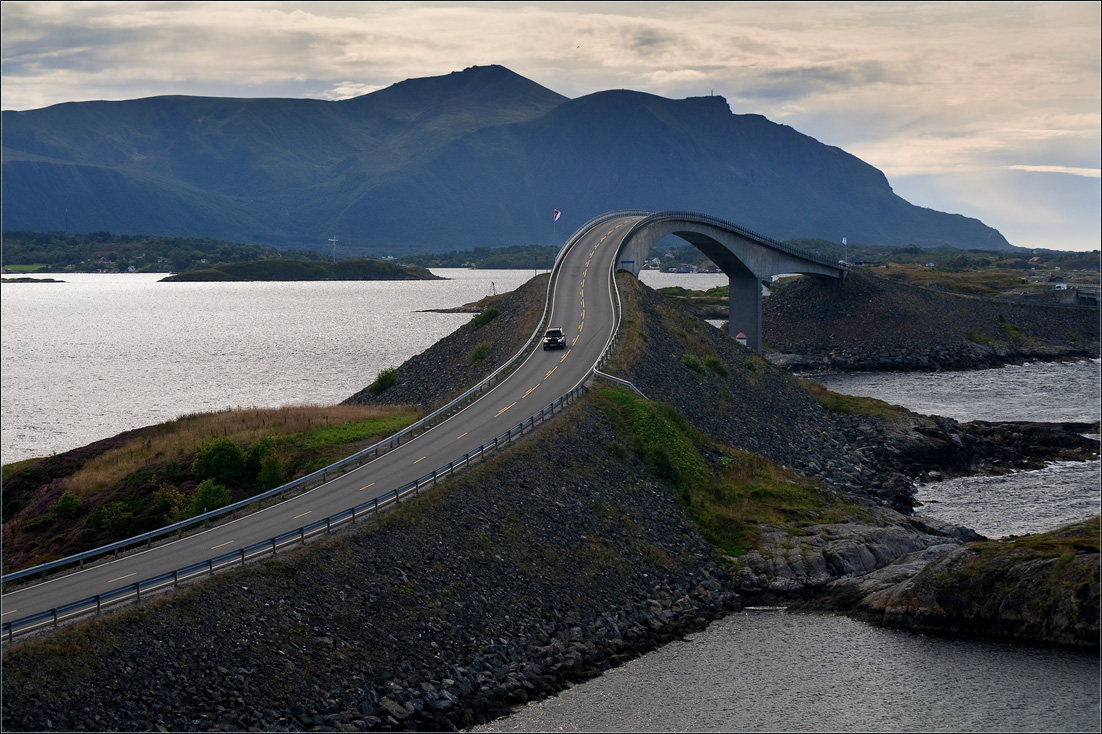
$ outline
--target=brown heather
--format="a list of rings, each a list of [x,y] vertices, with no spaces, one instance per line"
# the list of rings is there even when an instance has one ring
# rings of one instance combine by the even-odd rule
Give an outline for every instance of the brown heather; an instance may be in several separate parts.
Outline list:
[[[124,445],[97,456],[64,480],[65,489],[83,495],[108,489],[124,478],[158,461],[193,455],[199,447],[214,437],[226,437],[243,446],[254,444],[267,436],[299,434],[322,428],[367,420],[396,416],[409,412],[408,406],[321,405],[296,405],[277,408],[236,409],[209,413],[190,414],[145,431]]]

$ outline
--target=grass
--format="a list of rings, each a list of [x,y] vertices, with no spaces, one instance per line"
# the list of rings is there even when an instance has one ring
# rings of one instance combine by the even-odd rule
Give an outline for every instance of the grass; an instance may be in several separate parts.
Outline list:
[[[855,517],[866,519],[868,513],[858,507],[825,498],[819,483],[752,453],[727,447],[713,446],[708,438],[698,432],[671,406],[645,401],[633,393],[614,387],[603,387],[592,393],[600,408],[613,424],[621,441],[642,459],[654,476],[678,490],[678,498],[695,520],[702,534],[722,555],[737,557],[752,549],[758,541],[761,525],[797,527],[826,522],[842,522]],[[714,455],[718,451],[722,455],[716,469],[704,458],[705,452]],[[616,441],[616,455],[623,450]]]
[[[810,380],[802,380],[803,385],[817,402],[824,408],[831,412],[847,414],[866,415],[882,418],[888,418],[905,415],[910,412],[905,408],[872,398],[846,395],[832,391],[820,384]]]
[[[154,464],[193,454],[212,436],[225,437],[242,446],[253,445],[266,438],[275,437],[275,447],[286,451],[296,449],[314,452],[361,441],[371,437],[389,435],[417,420],[418,411],[404,406],[360,406],[348,405],[326,406],[303,405],[278,408],[235,410],[190,415],[156,426],[120,447],[103,453],[89,461],[65,480],[65,488],[80,496],[104,490]]]
[[[472,318],[470,322],[471,329],[477,329],[495,319],[500,313],[499,309],[495,306],[490,306]]]
[[[1096,516],[1086,521],[1045,533],[1021,536],[1006,540],[981,541],[970,545],[979,554],[980,560],[1011,552],[1024,553],[1040,558],[1069,558],[1077,553],[1102,553],[1102,524],[1100,517]]]
[[[1023,291],[1022,269],[992,268],[959,272],[952,272],[938,268],[927,268],[921,265],[893,264],[890,269],[891,276],[916,284],[929,286],[936,285],[953,292],[975,295],[999,297],[1010,291]]]
[[[375,395],[378,395],[388,388],[396,384],[399,374],[397,368],[388,368],[381,371],[373,382],[367,387],[368,391]]]

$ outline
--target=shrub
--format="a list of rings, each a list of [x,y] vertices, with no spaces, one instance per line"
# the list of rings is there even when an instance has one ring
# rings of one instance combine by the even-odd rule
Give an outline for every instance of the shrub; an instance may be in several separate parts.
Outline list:
[[[388,368],[381,371],[374,382],[368,386],[368,391],[377,396],[396,383],[398,379],[398,370],[394,368]]]
[[[119,501],[114,501],[102,505],[91,514],[86,522],[86,527],[100,531],[112,531],[124,526],[133,516],[126,503]]]
[[[37,517],[30,520],[25,523],[22,528],[24,532],[32,532],[46,527],[53,523],[53,518],[47,515]]]
[[[725,363],[717,356],[713,356],[706,357],[705,362],[706,366],[721,377],[729,377],[729,371]]]
[[[468,364],[473,367],[482,362],[491,353],[492,345],[487,342],[482,342],[473,348],[468,357]]]
[[[76,517],[80,514],[81,506],[81,500],[74,494],[68,491],[63,493],[59,499],[50,506],[50,519],[71,519]]]
[[[491,321],[499,315],[499,311],[495,306],[490,306],[472,318],[470,325],[473,329],[477,329]]]
[[[683,365],[684,365],[693,371],[703,375],[705,371],[704,365],[698,357],[692,354],[687,353],[682,356],[681,361]]]
[[[257,489],[262,492],[274,488],[283,484],[287,481],[287,477],[279,458],[274,455],[270,454],[263,457],[260,463],[260,470],[256,482]]]
[[[190,497],[172,485],[162,485],[152,496],[152,511],[156,514],[161,515],[166,523],[173,524],[185,519],[190,516]]]
[[[198,480],[212,479],[227,484],[233,484],[239,482],[245,474],[246,464],[245,454],[238,445],[228,438],[222,437],[213,440],[197,453],[192,466],[192,470]]]
[[[192,516],[220,508],[230,503],[231,497],[230,493],[226,487],[216,483],[212,479],[208,479],[199,484],[192,499],[191,504]]]

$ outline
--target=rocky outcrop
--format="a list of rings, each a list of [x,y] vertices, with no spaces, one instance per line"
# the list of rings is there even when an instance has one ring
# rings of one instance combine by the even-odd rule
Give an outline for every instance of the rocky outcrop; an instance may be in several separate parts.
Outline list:
[[[1099,317],[1097,308],[1048,306],[973,297],[920,288],[859,271],[851,271],[844,283],[810,278],[801,278],[780,288],[763,301],[763,331],[769,361],[789,371],[940,370],[976,369],[1037,360],[1066,360],[1096,358],[1100,353]]]
[[[851,615],[879,624],[933,633],[1003,638],[1050,643],[1099,650],[1100,573],[1099,522],[1095,520],[1074,524],[1049,533],[1001,541],[971,544],[946,554],[921,569],[914,577],[866,593],[855,606]]]
[[[920,520],[906,517],[887,508],[873,508],[868,523],[843,523],[815,525],[801,528],[781,527],[764,528],[757,548],[732,561],[738,570],[734,574],[740,593],[748,600],[761,603],[802,603],[809,608],[814,608],[826,589],[842,580],[859,582],[853,587],[864,591],[862,584],[871,574],[878,573],[877,590],[887,578],[906,579],[931,560],[960,547],[965,542],[983,538],[968,529],[926,519]],[[844,608],[839,602],[834,608]]]

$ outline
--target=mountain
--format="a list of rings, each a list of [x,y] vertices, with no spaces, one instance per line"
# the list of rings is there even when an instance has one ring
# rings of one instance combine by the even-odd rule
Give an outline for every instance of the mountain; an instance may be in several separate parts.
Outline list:
[[[722,217],[774,238],[817,237],[868,244],[1009,248],[1001,234],[977,220],[916,207],[894,194],[884,174],[849,154],[758,115],[733,115],[722,96],[673,100],[623,89],[569,99],[501,67],[489,66],[405,82],[350,100],[238,99],[171,96],[116,102],[66,103],[38,110],[2,112],[3,228],[7,231],[102,231],[207,237],[268,245],[325,247],[331,235],[362,254],[397,254],[519,244],[558,244],[586,219],[612,209],[688,209]],[[560,209],[564,217],[553,226],[551,210]]]

